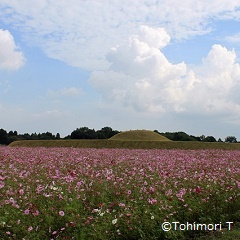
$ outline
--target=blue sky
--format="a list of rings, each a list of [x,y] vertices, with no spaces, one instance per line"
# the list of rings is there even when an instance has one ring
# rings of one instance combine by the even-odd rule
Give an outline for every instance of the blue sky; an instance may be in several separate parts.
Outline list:
[[[182,0],[180,5],[177,0],[167,0],[157,1],[153,0],[111,1],[91,1],[71,0],[67,1],[41,0],[36,1],[24,0],[0,0],[0,127],[8,131],[16,130],[20,133],[44,132],[49,131],[55,134],[59,132],[63,138],[75,129],[84,126],[96,129],[108,126],[118,130],[141,129],[157,130],[161,132],[183,131],[196,136],[209,135],[223,139],[227,136],[233,135],[240,139],[240,0],[216,0]]]

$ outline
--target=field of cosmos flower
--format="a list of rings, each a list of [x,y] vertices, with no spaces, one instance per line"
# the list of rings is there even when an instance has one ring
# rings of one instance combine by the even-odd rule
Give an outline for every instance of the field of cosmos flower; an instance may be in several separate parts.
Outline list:
[[[162,226],[164,222],[215,224],[220,223],[222,228],[226,228],[226,222],[233,222],[230,228],[234,228],[235,222],[239,222],[240,214],[240,151],[214,150],[175,150],[153,149],[149,150],[131,149],[56,148],[0,147],[0,239],[32,239],[118,239],[189,239],[202,234],[209,234],[204,231],[192,231],[177,227],[169,231],[163,231]]]

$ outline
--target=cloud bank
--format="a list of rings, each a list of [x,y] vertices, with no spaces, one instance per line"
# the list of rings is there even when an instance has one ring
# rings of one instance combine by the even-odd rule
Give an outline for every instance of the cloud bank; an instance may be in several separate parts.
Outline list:
[[[22,52],[18,50],[13,37],[9,31],[0,29],[0,70],[17,70],[24,65],[25,60]]]
[[[172,39],[179,40],[201,35],[211,32],[214,28],[214,21],[230,19],[240,20],[239,0],[212,0],[207,2],[202,0],[182,0],[180,3],[175,0],[163,0],[159,1],[151,0],[124,0],[120,1],[116,0],[88,1],[70,0],[66,1],[46,0],[36,1],[20,0],[0,0],[1,15],[0,18],[4,23],[12,26],[22,33],[22,36],[29,44],[40,47],[49,57],[63,61],[69,65],[89,70],[101,70],[108,67],[108,62],[105,58],[106,54],[112,46],[119,44],[119,39],[126,39],[131,34],[136,34],[139,26],[144,25],[150,26],[154,28],[164,27],[168,32]]]
[[[66,1],[44,0],[38,1],[20,0],[0,0],[0,7],[1,11],[0,18],[1,22],[10,29],[17,30],[22,41],[39,48],[49,57],[62,61],[69,65],[91,71],[92,73],[89,81],[103,98],[103,105],[108,110],[106,120],[110,115],[115,117],[120,108],[125,113],[131,113],[135,123],[142,116],[169,116],[193,116],[193,120],[200,119],[199,115],[211,115],[214,121],[228,118],[232,121],[239,124],[240,110],[239,84],[240,74],[239,65],[236,52],[232,49],[228,49],[218,43],[211,47],[199,65],[189,65],[184,62],[174,63],[163,53],[167,46],[186,40],[213,32],[219,22],[229,20],[235,23],[240,20],[240,5],[239,0],[213,0],[209,1],[199,0],[182,0],[180,4],[177,0],[134,0],[130,2],[126,0],[100,1],[92,0],[88,1],[70,0]],[[23,63],[23,55],[17,48],[12,36],[8,31],[0,31],[1,38],[9,36],[2,49],[8,53],[0,52],[0,69],[18,69]],[[69,96],[77,96],[82,94],[81,89],[69,88],[50,90],[46,96],[55,99],[69,99]],[[221,39],[235,44],[239,39],[239,32],[229,31],[231,35]],[[92,94],[91,98],[94,102],[92,119],[96,119],[96,95]],[[213,35],[209,34],[206,39],[213,42]],[[8,66],[2,59],[7,60]],[[92,117],[87,117],[88,122]]]
[[[240,98],[235,94],[240,91],[240,64],[236,62],[236,54],[234,50],[229,50],[220,45],[213,45],[206,57],[202,59],[202,63],[197,66],[189,66],[183,62],[176,64],[170,62],[163,53],[162,50],[170,41],[170,37],[164,28],[152,28],[145,25],[140,27],[137,35],[130,36],[127,42],[116,46],[106,55],[110,65],[108,69],[101,71],[94,71],[91,76],[90,82],[101,94],[105,102],[112,104],[119,104],[126,107],[130,107],[139,112],[159,113],[170,112],[189,112],[199,114],[235,114],[239,115],[240,109]]]

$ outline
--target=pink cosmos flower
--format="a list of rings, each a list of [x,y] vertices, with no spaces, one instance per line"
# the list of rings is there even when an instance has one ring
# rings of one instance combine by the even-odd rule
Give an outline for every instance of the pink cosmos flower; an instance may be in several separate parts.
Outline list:
[[[37,216],[41,213],[37,210],[34,210],[36,211],[32,214],[35,216]]]
[[[154,205],[158,204],[157,203],[157,199],[149,198],[147,200],[149,204]]]
[[[131,190],[128,190],[127,193],[129,196],[131,194]]]
[[[82,181],[81,181],[79,182],[77,182],[77,186],[79,187],[84,184],[83,183]]]
[[[24,190],[22,189],[20,189],[19,192],[20,195],[23,195],[24,194]]]
[[[65,214],[65,212],[63,211],[59,211],[59,215],[62,216],[66,215]]]
[[[5,184],[2,180],[0,183],[0,189],[4,187],[5,185]]]
[[[153,194],[155,190],[155,188],[154,187],[150,187],[150,194]]]
[[[25,215],[28,215],[30,212],[29,208],[28,210],[27,208],[24,212]]]

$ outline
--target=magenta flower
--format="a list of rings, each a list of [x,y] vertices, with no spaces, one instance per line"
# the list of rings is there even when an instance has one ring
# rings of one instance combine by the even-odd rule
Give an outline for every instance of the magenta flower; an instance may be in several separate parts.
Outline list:
[[[196,187],[195,190],[197,193],[200,193],[201,191],[200,187]]]
[[[5,185],[5,184],[2,180],[0,183],[0,189],[4,187]]]
[[[35,216],[37,216],[41,213],[37,210],[34,210],[36,211],[32,214]]]

